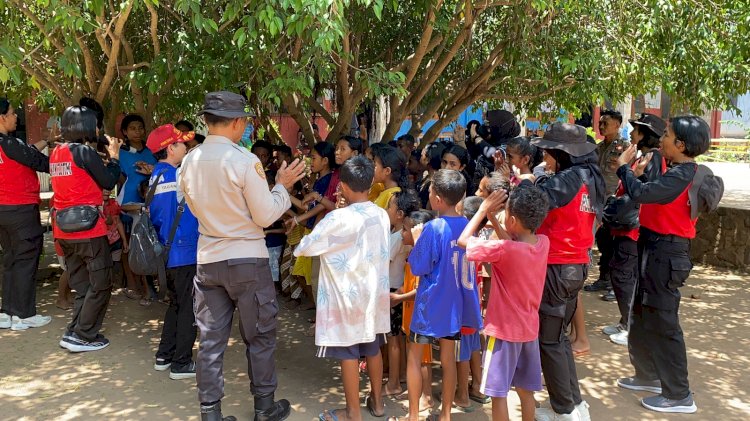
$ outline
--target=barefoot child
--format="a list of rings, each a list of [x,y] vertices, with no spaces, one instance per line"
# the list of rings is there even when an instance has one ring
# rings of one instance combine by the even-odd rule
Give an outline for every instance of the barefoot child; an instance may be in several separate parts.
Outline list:
[[[362,419],[360,410],[358,361],[361,356],[366,357],[372,391],[366,400],[368,411],[375,416],[384,416],[384,406],[381,394],[382,382],[382,357],[379,348],[386,343],[386,334],[390,329],[388,279],[390,223],[386,212],[366,199],[373,181],[374,165],[364,157],[354,157],[345,162],[340,171],[341,192],[349,205],[331,212],[302,240],[294,252],[295,256],[320,256],[321,262],[318,305],[316,311],[316,324],[315,342],[318,347],[317,357],[340,360],[341,371],[347,408],[323,411],[319,416],[321,420],[358,421]]]
[[[521,401],[523,421],[534,421],[535,405],[533,391],[541,390],[541,366],[538,340],[539,308],[545,281],[547,255],[549,248],[549,239],[543,235],[535,235],[535,231],[541,224],[547,214],[548,204],[545,194],[533,187],[519,187],[512,192],[506,206],[504,229],[500,228],[498,234],[499,240],[483,240],[473,235],[483,226],[487,213],[496,211],[505,202],[505,192],[501,190],[490,195],[482,204],[459,238],[459,246],[465,246],[468,261],[489,262],[492,266],[492,291],[486,315],[485,333],[488,339],[484,359],[481,392],[492,397],[492,421],[509,421],[507,398],[510,388],[514,386]]]
[[[415,300],[415,308],[410,329],[407,375],[409,395],[409,419],[418,420],[419,398],[422,390],[419,353],[423,344],[439,344],[441,364],[443,370],[442,385],[442,410],[439,417],[440,421],[449,421],[457,382],[455,344],[461,337],[461,327],[481,329],[481,317],[478,299],[474,286],[475,267],[464,260],[464,250],[457,246],[457,240],[468,221],[456,212],[456,206],[464,196],[466,189],[466,180],[460,172],[452,170],[440,170],[433,176],[429,199],[433,210],[437,211],[440,217],[426,224],[409,258],[413,274],[421,277]]]
[[[404,221],[410,213],[419,210],[420,204],[416,191],[412,190],[403,190],[395,193],[390,199],[387,210],[391,225],[390,248],[390,266],[389,270],[390,292],[394,295],[403,288],[406,260],[411,250],[411,245],[406,245],[403,240]],[[400,297],[391,295],[391,329],[388,339],[388,381],[384,386],[384,396],[398,395],[402,393],[401,382],[401,358],[405,351],[404,337],[401,332],[402,316],[402,307]]]
[[[414,309],[414,304],[419,278],[412,274],[408,261],[405,266],[404,284],[401,290],[391,294],[391,300],[401,302],[403,306],[402,321],[402,330],[406,336],[410,336],[410,326]],[[430,345],[422,345],[416,351],[421,355],[422,392],[419,401],[419,412],[432,408],[434,404],[432,394],[432,350]],[[430,211],[419,210],[411,213],[404,222],[403,239],[404,245],[413,246],[425,224],[435,218]],[[414,352],[414,350],[407,350],[407,352]]]

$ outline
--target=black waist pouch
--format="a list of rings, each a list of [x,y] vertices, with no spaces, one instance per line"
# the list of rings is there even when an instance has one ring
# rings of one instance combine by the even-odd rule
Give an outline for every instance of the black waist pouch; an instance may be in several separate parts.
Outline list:
[[[85,231],[92,229],[96,226],[100,213],[98,207],[89,205],[72,206],[65,209],[55,211],[55,222],[57,227],[62,231],[66,233],[73,233]]]

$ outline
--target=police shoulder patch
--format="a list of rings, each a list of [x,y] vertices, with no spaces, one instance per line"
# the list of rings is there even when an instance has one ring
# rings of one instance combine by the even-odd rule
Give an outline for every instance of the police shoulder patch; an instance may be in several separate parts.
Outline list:
[[[267,179],[266,178],[265,172],[261,163],[259,162],[258,161],[255,165],[256,172],[257,172],[259,176],[263,179]]]

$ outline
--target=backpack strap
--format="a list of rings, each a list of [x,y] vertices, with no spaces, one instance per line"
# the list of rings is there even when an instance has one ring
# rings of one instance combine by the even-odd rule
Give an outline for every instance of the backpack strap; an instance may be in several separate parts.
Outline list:
[[[154,181],[147,194],[143,208],[148,208],[150,205],[152,201],[155,194],[155,191],[159,183],[160,179],[167,170],[168,169],[165,169],[158,173]]]
[[[688,195],[691,209],[690,214],[691,212],[690,218],[694,219],[698,217],[700,212],[700,206],[698,198],[698,194],[701,186],[704,180],[707,175],[712,175],[712,171],[704,165],[696,164],[696,172],[688,191]]]
[[[167,241],[165,245],[165,255],[168,257],[169,252],[171,248],[172,243],[176,234],[176,231],[179,224],[181,218],[185,210],[185,199],[183,198],[177,207],[177,211],[172,223]]]

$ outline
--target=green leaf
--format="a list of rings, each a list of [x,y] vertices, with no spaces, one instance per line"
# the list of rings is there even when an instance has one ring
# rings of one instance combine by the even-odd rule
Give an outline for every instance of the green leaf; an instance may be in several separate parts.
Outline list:
[[[10,77],[10,73],[8,68],[4,66],[0,66],[0,83],[4,84],[7,83]]]

